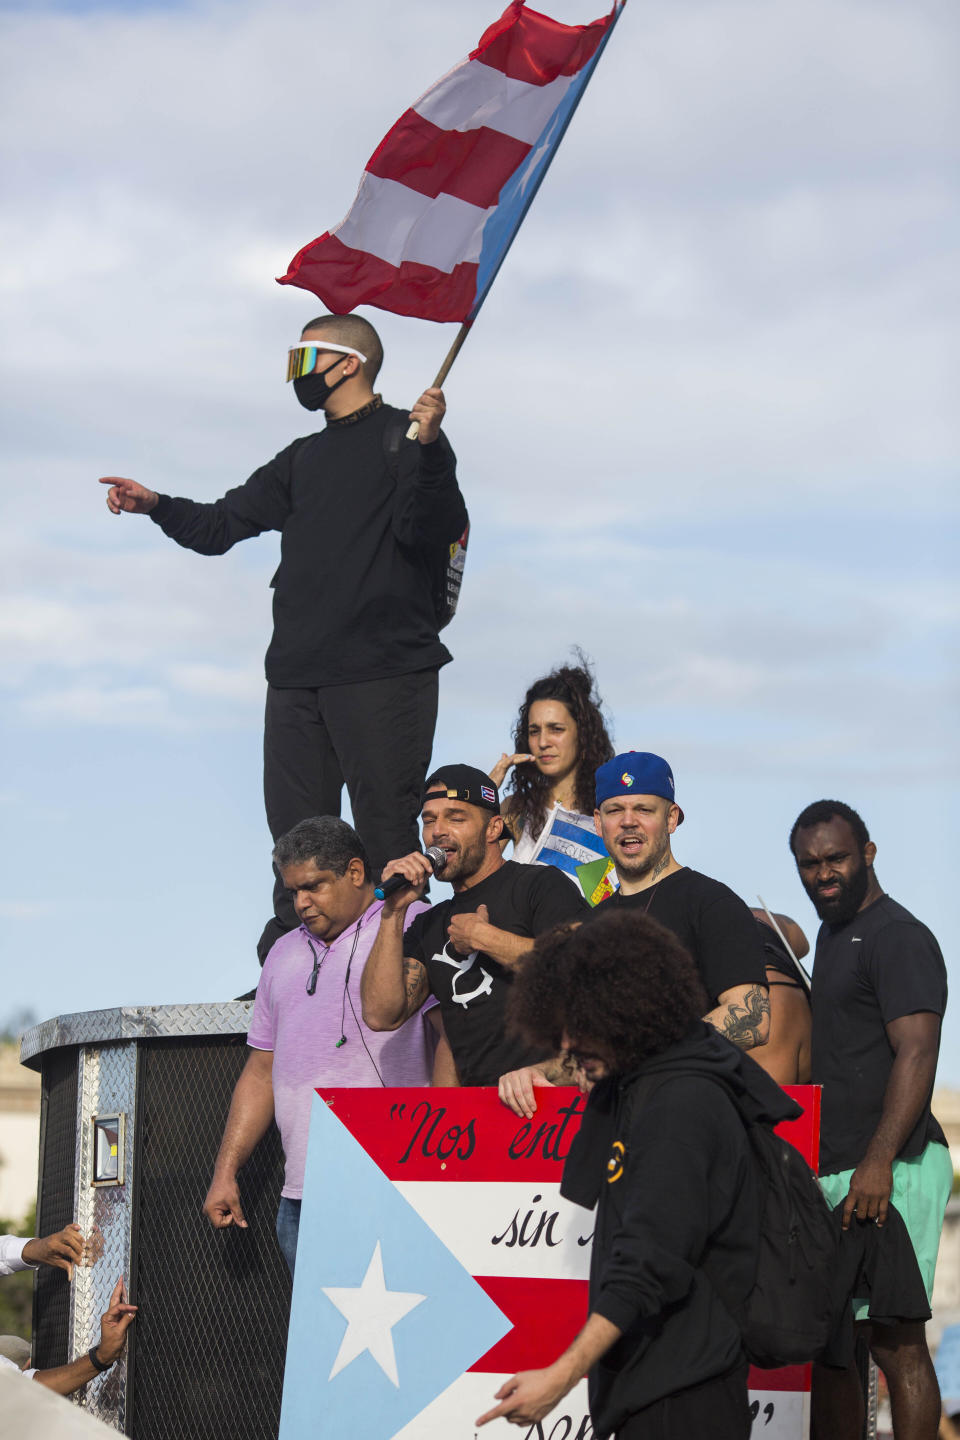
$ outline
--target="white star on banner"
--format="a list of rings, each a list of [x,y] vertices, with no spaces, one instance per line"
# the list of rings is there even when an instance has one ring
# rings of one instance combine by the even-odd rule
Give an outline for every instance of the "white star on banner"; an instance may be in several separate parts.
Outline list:
[[[399,1388],[399,1381],[392,1335],[393,1326],[427,1297],[419,1294],[388,1291],[385,1286],[380,1240],[378,1240],[361,1286],[352,1288],[322,1288],[323,1292],[347,1320],[348,1325],[328,1379],[332,1379],[367,1349],[387,1377]]]

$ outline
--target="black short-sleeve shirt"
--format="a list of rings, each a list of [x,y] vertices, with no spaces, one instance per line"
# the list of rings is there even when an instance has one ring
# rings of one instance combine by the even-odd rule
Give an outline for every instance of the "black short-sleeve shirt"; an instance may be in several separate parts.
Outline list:
[[[713,1009],[723,993],[737,986],[748,984],[766,985],[765,954],[755,919],[745,902],[723,883],[684,866],[662,879],[648,890],[625,896],[618,891],[591,911],[591,920],[616,909],[641,911],[672,931],[695,960]]]
[[[768,984],[782,984],[801,989],[809,998],[808,981],[804,979],[804,971],[801,963],[793,958],[776,931],[759,918],[755,918],[764,951]],[[783,980],[771,980],[769,974],[770,969],[783,977]]]
[[[826,1174],[855,1167],[860,1162],[878,1125],[894,1056],[885,1028],[889,1022],[910,1014],[929,1012],[943,1017],[947,998],[947,970],[938,943],[929,929],[889,896],[882,896],[844,925],[823,924],[817,937],[812,992],[812,1081],[822,1086],[820,1170]],[[915,1128],[899,1152],[899,1158],[915,1158],[930,1140],[944,1141],[943,1132],[930,1112],[929,1095]]]
[[[463,1085],[493,1085],[505,1072],[547,1057],[545,1050],[532,1048],[518,1036],[506,1034],[505,1011],[513,976],[512,970],[481,951],[462,957],[447,940],[450,917],[486,906],[491,924],[512,934],[533,939],[562,922],[583,919],[590,909],[574,884],[555,868],[507,861],[488,878],[417,916],[404,935],[404,955],[426,965],[431,990],[440,1003],[444,1026]]]

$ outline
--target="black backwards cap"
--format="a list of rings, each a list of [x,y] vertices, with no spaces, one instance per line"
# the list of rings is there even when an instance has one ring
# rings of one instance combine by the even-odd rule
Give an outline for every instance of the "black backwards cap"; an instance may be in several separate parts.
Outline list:
[[[425,782],[421,810],[430,798],[457,800],[485,809],[498,816],[501,812],[499,793],[489,775],[475,767],[464,764],[454,764],[436,769]]]

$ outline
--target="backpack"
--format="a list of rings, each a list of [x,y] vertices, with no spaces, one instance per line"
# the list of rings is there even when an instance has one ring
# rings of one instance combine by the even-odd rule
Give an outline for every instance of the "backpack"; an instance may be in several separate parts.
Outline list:
[[[426,556],[430,577],[432,601],[438,630],[445,629],[456,613],[463,578],[470,527],[468,522],[459,540],[433,547]],[[396,475],[400,447],[405,435],[408,421],[393,418],[385,428],[383,437],[384,453],[391,473]]]
[[[757,1270],[752,1290],[741,1307],[728,1307],[740,1327],[745,1355],[751,1363],[763,1369],[810,1362],[822,1352],[831,1336],[837,1320],[836,1302],[832,1292],[838,1257],[838,1234],[818,1178],[794,1146],[776,1134],[770,1125],[748,1118],[733,1092],[719,1080],[711,1080],[731,1099],[746,1132],[759,1183],[761,1215]],[[636,1100],[646,1100],[668,1077],[652,1077],[636,1086]],[[702,1267],[713,1284],[709,1262]]]
[[[748,1120],[737,1105],[754,1158],[761,1187],[761,1219],[758,1262],[754,1285],[739,1318],[745,1353],[752,1364],[766,1368],[809,1362],[820,1354],[830,1338],[836,1318],[832,1291],[838,1256],[837,1232],[818,1178],[793,1145],[776,1134],[770,1126]]]

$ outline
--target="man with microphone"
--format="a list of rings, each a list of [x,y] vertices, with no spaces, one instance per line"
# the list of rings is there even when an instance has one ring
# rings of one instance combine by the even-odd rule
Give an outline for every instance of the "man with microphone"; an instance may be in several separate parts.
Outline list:
[[[487,774],[469,765],[453,764],[435,771],[426,782],[420,819],[426,854],[415,852],[390,862],[383,871],[384,900],[378,931],[361,980],[363,1020],[374,1031],[397,1031],[433,996],[437,999],[461,1085],[495,1085],[501,1074],[545,1057],[517,1036],[506,1034],[505,1009],[517,964],[535,938],[560,923],[582,919],[589,909],[576,887],[555,867],[526,865],[504,860],[500,843],[505,834],[498,791]],[[407,909],[420,898],[432,873],[453,886],[454,896],[417,916],[405,931]],[[406,883],[395,890],[390,882],[395,876]]]
[[[463,536],[468,521],[452,450],[440,428],[446,404],[439,388],[425,390],[409,413],[384,404],[372,388],[384,356],[375,327],[358,315],[325,315],[309,322],[288,353],[287,377],[304,409],[325,412],[326,428],[297,440],[213,504],[159,494],[129,478],[103,477],[110,512],[145,514],[172,540],[203,555],[221,555],[243,540],[273,529],[281,533],[280,562],[272,583],[274,628],[265,663],[267,686],[264,740],[264,794],[268,822],[274,842],[300,820],[316,815],[339,815],[344,782],[376,875],[387,858],[416,843],[417,805],[432,748],[438,701],[438,669],[452,658],[439,638],[440,606],[437,586],[447,548]],[[299,923],[279,876],[274,889],[274,912],[257,945],[261,965],[275,940]],[[404,438],[411,419],[420,426],[416,440]]]

